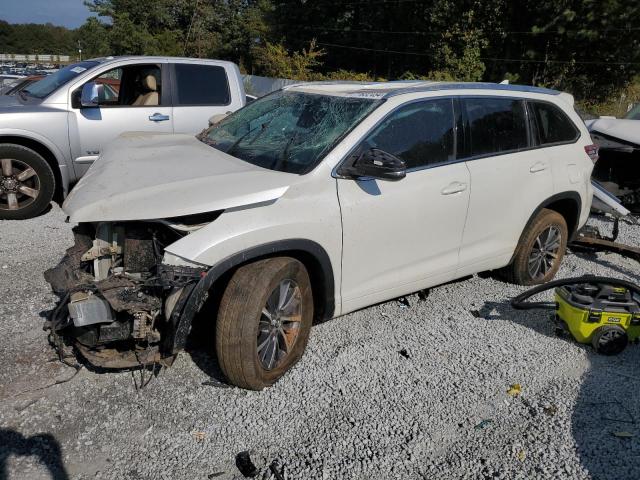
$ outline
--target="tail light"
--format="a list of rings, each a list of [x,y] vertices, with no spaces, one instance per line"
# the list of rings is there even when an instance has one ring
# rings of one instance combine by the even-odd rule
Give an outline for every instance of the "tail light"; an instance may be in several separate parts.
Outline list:
[[[594,144],[592,144],[584,147],[584,149],[586,153],[595,165],[599,157],[598,152],[598,146]]]

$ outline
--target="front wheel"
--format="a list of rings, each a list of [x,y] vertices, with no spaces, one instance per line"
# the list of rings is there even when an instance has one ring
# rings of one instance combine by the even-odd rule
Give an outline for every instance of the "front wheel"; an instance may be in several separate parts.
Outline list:
[[[52,200],[55,186],[55,179],[52,169],[42,156],[30,149],[17,144],[1,144],[0,149],[0,220],[15,220],[32,218],[43,212]]]
[[[216,352],[220,367],[230,382],[240,387],[255,390],[260,390],[273,384],[300,359],[306,346],[313,319],[313,298],[310,278],[303,264],[294,258],[279,257],[258,261],[239,268],[232,277],[221,299],[216,328]]]
[[[504,268],[502,272],[507,281],[522,285],[534,285],[546,283],[552,279],[558,271],[565,252],[568,238],[568,228],[564,217],[554,210],[542,209],[525,229],[516,250],[512,263]]]

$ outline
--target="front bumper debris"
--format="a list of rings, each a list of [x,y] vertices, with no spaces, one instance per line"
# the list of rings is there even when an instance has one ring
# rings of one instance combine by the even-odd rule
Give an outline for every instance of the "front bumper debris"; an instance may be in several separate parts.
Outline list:
[[[61,356],[65,347],[72,347],[92,364],[104,368],[130,368],[157,363],[170,365],[176,353],[165,340],[174,336],[174,320],[180,313],[177,309],[182,306],[205,271],[203,267],[171,266],[162,263],[164,247],[179,238],[180,234],[158,223],[131,222],[122,224],[102,223],[95,225],[82,224],[74,229],[75,242],[57,266],[46,271],[44,276],[60,299],[56,307],[49,316],[44,329],[49,331],[51,342]]]

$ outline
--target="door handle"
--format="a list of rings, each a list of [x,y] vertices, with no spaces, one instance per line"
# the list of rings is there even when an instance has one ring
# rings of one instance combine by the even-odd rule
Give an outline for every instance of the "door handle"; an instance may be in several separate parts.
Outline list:
[[[543,171],[547,169],[547,164],[543,162],[537,162],[530,167],[530,171],[531,173],[535,173]]]
[[[154,114],[148,117],[150,121],[156,122],[165,121],[169,120],[171,118],[167,115],[165,115],[158,113],[154,113]]]
[[[444,195],[450,195],[462,192],[466,190],[467,189],[467,185],[466,183],[458,182],[452,182],[452,183],[448,185],[448,186],[441,190],[441,194]]]

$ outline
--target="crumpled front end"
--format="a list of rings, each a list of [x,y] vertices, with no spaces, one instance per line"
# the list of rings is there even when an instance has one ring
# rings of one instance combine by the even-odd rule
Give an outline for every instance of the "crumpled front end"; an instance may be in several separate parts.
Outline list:
[[[198,281],[206,270],[205,266],[173,266],[162,263],[164,247],[179,239],[182,234],[161,223],[151,222],[106,222],[93,224],[81,224],[74,229],[75,242],[57,266],[45,272],[44,276],[60,299],[44,327],[50,331],[50,339],[62,356],[65,346],[74,346],[91,364],[105,368],[127,368],[156,363],[170,364],[175,353],[173,340],[180,312]]]

